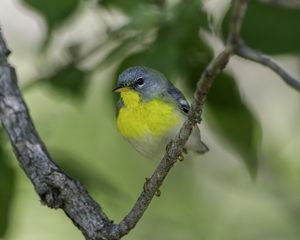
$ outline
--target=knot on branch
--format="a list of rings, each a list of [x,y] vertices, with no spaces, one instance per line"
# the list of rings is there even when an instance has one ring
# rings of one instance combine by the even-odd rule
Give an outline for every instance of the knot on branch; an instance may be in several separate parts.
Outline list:
[[[57,209],[58,208],[62,208],[64,205],[64,200],[61,196],[61,189],[57,187],[52,186],[48,186],[47,190],[44,192],[40,194],[41,202],[51,208]]]
[[[42,191],[38,191],[39,194],[42,202],[44,204],[51,208],[57,209],[58,208],[63,208],[65,203],[66,199],[64,192],[65,186],[67,184],[67,180],[66,176],[57,170],[53,169],[50,174],[46,177],[44,181],[44,185],[45,185]]]
[[[227,42],[227,46],[230,46],[232,49],[234,53],[238,48],[239,48],[245,44],[244,42],[239,36],[231,35],[230,37],[229,35]]]

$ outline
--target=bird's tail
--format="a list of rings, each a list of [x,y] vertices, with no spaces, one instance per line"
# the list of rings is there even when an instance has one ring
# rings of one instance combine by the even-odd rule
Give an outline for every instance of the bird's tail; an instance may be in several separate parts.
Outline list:
[[[187,150],[190,150],[197,153],[202,154],[203,154],[210,150],[209,149],[208,147],[201,139],[200,131],[198,127],[195,127],[186,145]]]
[[[203,154],[209,151],[209,149],[207,145],[202,141],[201,140],[199,148],[194,151],[199,154]]]

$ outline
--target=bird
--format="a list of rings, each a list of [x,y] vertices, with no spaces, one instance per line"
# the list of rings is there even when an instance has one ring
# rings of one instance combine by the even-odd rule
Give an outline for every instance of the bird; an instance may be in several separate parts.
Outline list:
[[[153,159],[162,158],[166,151],[166,147],[179,131],[187,117],[190,110],[190,106],[183,93],[177,88],[160,72],[151,68],[143,66],[134,66],[126,69],[118,76],[117,86],[112,91],[120,94],[119,99],[116,105],[116,122],[117,128],[121,135],[141,154],[147,158]],[[202,154],[208,151],[208,147],[201,139],[199,127],[194,127],[191,135],[185,146],[185,149]]]

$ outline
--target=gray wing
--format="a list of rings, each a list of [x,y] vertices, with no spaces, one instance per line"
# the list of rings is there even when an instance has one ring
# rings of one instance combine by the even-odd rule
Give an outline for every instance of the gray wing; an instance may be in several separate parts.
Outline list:
[[[175,87],[174,86],[170,86],[167,90],[165,96],[163,96],[165,100],[167,100],[175,102],[184,115],[187,115],[190,109],[190,106],[188,102],[181,91]]]
[[[171,86],[167,89],[167,93],[164,97],[165,100],[167,100],[175,102],[183,114],[187,116],[187,115],[190,110],[190,106],[188,102],[185,98],[182,92],[173,86]],[[186,145],[187,149],[202,154],[208,151],[208,148],[205,143],[201,141],[200,130],[198,127],[195,127],[192,132],[191,136],[188,141]]]

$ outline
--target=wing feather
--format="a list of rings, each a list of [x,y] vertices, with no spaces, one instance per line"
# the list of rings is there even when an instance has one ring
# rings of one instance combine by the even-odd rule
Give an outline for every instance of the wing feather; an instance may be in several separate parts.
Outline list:
[[[185,115],[187,115],[190,109],[190,106],[188,102],[181,91],[175,87],[173,86],[171,86],[167,89],[165,98],[170,98],[171,100],[171,101],[175,102],[178,107],[182,112]]]

